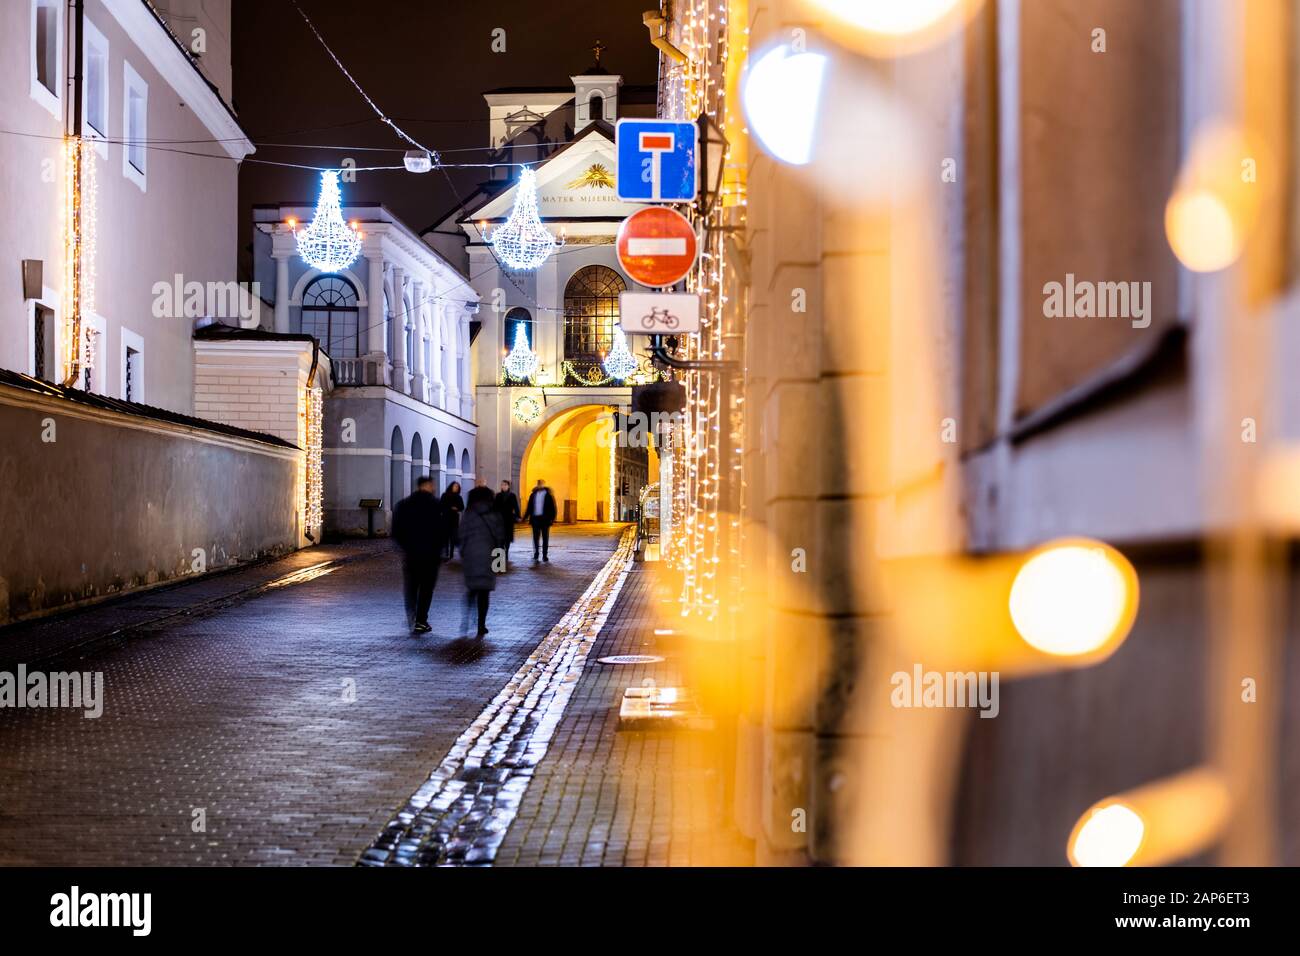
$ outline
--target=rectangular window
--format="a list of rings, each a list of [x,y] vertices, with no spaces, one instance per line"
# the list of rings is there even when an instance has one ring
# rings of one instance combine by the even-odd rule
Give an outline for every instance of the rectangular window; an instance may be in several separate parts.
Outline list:
[[[37,303],[34,307],[33,317],[31,366],[33,377],[52,382],[56,374],[55,345],[56,341],[55,312],[47,306]]]
[[[138,401],[141,388],[141,379],[139,366],[141,353],[134,349],[128,347],[125,352],[124,362],[125,378],[124,396],[126,401]]]
[[[144,402],[144,378],[143,357],[144,345],[142,337],[124,327],[121,331],[122,341],[122,364],[121,368],[122,382],[121,395],[124,400],[134,402]]]
[[[143,191],[146,187],[146,157],[148,86],[129,63],[124,62],[123,131],[123,172],[126,177],[137,184]]]
[[[102,139],[108,137],[108,112],[109,100],[108,77],[109,55],[108,43],[104,35],[87,20],[85,24],[84,43],[84,60],[85,134]]]
[[[30,85],[31,96],[39,102],[56,117],[61,118],[61,94],[62,4],[57,0],[31,0]]]
[[[105,320],[100,316],[94,314],[83,317],[83,327],[84,343],[82,357],[82,387],[85,391],[103,394],[106,377],[104,373],[106,357],[103,350],[105,339]]]

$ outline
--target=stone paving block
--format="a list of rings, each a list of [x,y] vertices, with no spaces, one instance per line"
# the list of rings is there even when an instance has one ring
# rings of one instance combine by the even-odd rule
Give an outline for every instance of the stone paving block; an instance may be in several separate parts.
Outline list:
[[[150,593],[147,600],[172,618],[118,643],[61,658],[57,667],[104,673],[104,713],[95,720],[69,709],[0,709],[0,865],[354,864],[400,804],[408,798],[582,591],[613,550],[619,526],[557,527],[549,565],[514,564],[493,595],[489,638],[480,646],[463,636],[464,594],[458,561],[443,565],[431,613],[435,633],[413,638],[404,625],[398,559],[387,542],[354,542]],[[123,608],[103,606],[23,629],[22,634],[0,633],[0,647],[24,655],[31,648],[116,626]],[[329,573],[242,600],[238,593],[321,562],[322,555],[352,555]],[[203,614],[174,616],[174,612],[211,601],[217,605]],[[195,809],[203,809],[205,832],[193,832]]]

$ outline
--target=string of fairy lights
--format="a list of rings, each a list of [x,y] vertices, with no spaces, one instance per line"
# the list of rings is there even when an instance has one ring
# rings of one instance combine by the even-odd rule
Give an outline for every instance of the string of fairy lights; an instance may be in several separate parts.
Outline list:
[[[682,576],[681,614],[715,621],[721,609],[721,575],[725,560],[732,574],[738,573],[741,541],[738,508],[723,510],[723,486],[728,481],[737,492],[743,487],[742,401],[729,401],[722,372],[689,371],[683,377],[686,399],[685,415],[671,432],[672,513],[681,519],[672,522],[666,557]],[[728,102],[728,74],[732,43],[727,0],[685,0],[673,26],[673,42],[687,57],[686,63],[674,63],[666,70],[664,112],[670,118],[690,121],[703,114],[711,119],[729,143],[744,132],[736,104]],[[703,237],[700,255],[686,286],[701,297],[701,326],[698,335],[685,337],[687,359],[718,361],[741,358],[727,351],[728,284],[734,280],[728,267],[725,228],[744,207],[743,186],[725,178],[721,196],[703,214],[692,209],[690,217]],[[733,159],[729,145],[723,156],[724,168],[730,168]],[[722,474],[729,459],[731,475]]]

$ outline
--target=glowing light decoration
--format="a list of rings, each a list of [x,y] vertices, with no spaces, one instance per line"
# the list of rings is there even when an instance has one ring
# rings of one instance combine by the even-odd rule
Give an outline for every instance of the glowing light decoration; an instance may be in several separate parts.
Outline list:
[[[1127,635],[1137,614],[1138,582],[1133,566],[1118,552],[1099,542],[1081,538],[1052,543],[1031,556],[1016,574],[1009,597],[1009,609],[1016,630],[1028,644],[1048,654],[1067,656],[1091,654],[1116,647]]]
[[[525,323],[521,322],[516,325],[514,344],[510,352],[505,359],[504,363],[507,374],[512,378],[518,380],[528,380],[536,373],[539,363],[539,359],[536,353],[531,350],[527,336]]]
[[[1136,855],[1142,844],[1146,830],[1145,822],[1133,809],[1121,803],[1113,803],[1107,806],[1092,810],[1080,823],[1071,841],[1069,855],[1075,865],[1085,867],[1113,867],[1126,865]]]
[[[557,244],[555,237],[544,227],[538,214],[536,177],[533,169],[525,167],[521,172],[514,206],[506,223],[493,232],[489,241],[497,257],[511,269],[526,271],[536,269],[551,255]]]
[[[613,348],[603,361],[603,368],[611,378],[621,381],[625,380],[637,370],[638,366],[637,361],[628,348],[624,332],[616,326],[614,330]]]
[[[321,173],[321,191],[311,225],[303,230],[294,230],[300,257],[311,266],[326,273],[338,272],[352,263],[360,253],[362,238],[355,228],[344,222],[342,215],[338,171],[328,170]]]
[[[701,295],[701,333],[687,337],[683,347],[687,359],[726,360],[744,337],[744,315],[728,305],[737,279],[727,260],[726,230],[744,226],[746,209],[742,169],[745,163],[742,143],[747,133],[739,111],[740,65],[749,58],[744,24],[728,22],[728,0],[683,0],[673,6],[674,42],[687,56],[689,62],[665,66],[664,114],[671,119],[692,119],[707,113],[730,144],[725,151],[723,199],[704,214],[692,209],[687,214],[703,237],[697,264],[686,280],[687,290]],[[723,583],[732,594],[742,567],[741,524],[733,502],[723,509],[724,490],[734,489],[740,501],[744,487],[743,405],[737,398],[725,402],[720,376],[690,370],[680,376],[686,392],[686,411],[671,428],[661,491],[669,500],[670,521],[661,554],[681,574],[680,613],[701,623],[721,622]],[[807,100],[799,106],[808,115],[809,159],[817,104]],[[779,90],[783,104],[789,91]],[[820,75],[814,93],[821,94]]]
[[[323,409],[321,388],[307,388],[306,403],[306,444],[303,512],[304,516],[304,528],[308,537],[319,542],[323,518],[323,484],[322,473],[323,451]]]
[[[63,294],[68,321],[61,325],[60,340],[62,348],[64,376],[72,385],[82,368],[88,367],[85,358],[89,347],[82,323],[83,317],[95,310],[95,300],[97,193],[95,152],[79,137],[69,137],[65,142],[65,190],[63,218],[65,248],[64,261]]]
[[[516,420],[525,425],[530,425],[542,415],[542,407],[536,398],[530,395],[523,395],[516,399],[512,406],[512,412]]]

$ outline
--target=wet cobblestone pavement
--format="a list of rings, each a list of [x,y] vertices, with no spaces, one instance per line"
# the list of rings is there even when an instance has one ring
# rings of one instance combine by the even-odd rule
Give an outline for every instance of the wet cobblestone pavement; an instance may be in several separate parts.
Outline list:
[[[542,759],[586,662],[589,652],[619,594],[631,562],[632,530],[627,530],[605,567],[493,700],[458,739],[442,762],[361,857],[361,866],[490,864],[513,818],[536,766]]]
[[[517,542],[511,570],[494,593],[487,640],[480,646],[471,639],[458,562],[443,566],[431,612],[434,634],[411,637],[404,626],[397,556],[382,542],[359,542],[300,553],[278,562],[157,591],[19,631],[0,632],[0,656],[26,660],[45,634],[62,652],[56,669],[104,673],[103,717],[88,720],[72,709],[0,709],[0,865],[354,864],[399,807],[411,796],[607,563],[622,527],[606,525],[556,529],[550,564],[533,565]],[[117,632],[116,643],[75,651],[82,637]],[[185,614],[188,604],[205,604],[201,613]]]
[[[728,783],[717,770],[720,736],[716,729],[627,730],[619,727],[619,703],[626,689],[651,684],[663,688],[689,684],[683,666],[688,638],[674,630],[677,604],[655,575],[656,565],[635,563],[628,575],[615,606],[589,654],[589,660],[544,759],[535,770],[510,828],[495,855],[496,866],[753,866],[753,844],[725,822],[730,816]],[[629,665],[599,664],[597,660],[616,655],[644,655],[661,659]]]

